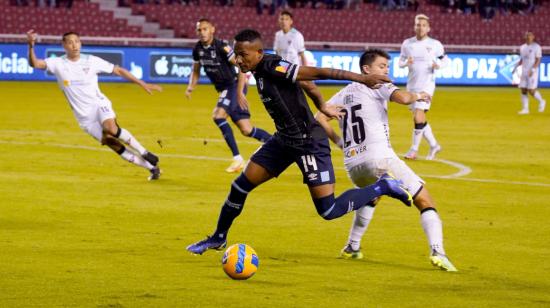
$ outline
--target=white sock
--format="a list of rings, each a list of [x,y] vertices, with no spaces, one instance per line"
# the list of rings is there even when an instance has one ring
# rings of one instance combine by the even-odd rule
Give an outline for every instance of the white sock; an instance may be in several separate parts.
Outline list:
[[[122,142],[130,147],[141,155],[145,154],[147,152],[146,150],[137,140],[130,132],[123,128],[118,128],[120,129],[118,139],[122,141]]]
[[[537,91],[539,90],[535,91],[534,95],[533,95],[535,99],[537,99],[539,103],[545,102],[544,101],[544,100],[541,95],[539,91]]]
[[[423,130],[423,135],[424,137],[427,141],[430,146],[430,147],[434,148],[433,147],[437,146],[437,142],[433,134],[432,129],[429,123],[427,123]]]
[[[417,128],[413,129],[412,142],[411,150],[418,151],[423,135],[423,130],[425,129],[415,129]]]
[[[522,106],[522,110],[529,110],[529,99],[527,94],[521,94],[521,100]]]
[[[353,223],[350,232],[348,242],[352,247],[352,249],[357,250],[360,248],[360,243],[363,236],[367,229],[369,224],[372,219],[375,209],[375,207],[369,206],[365,206],[355,211]]]
[[[240,154],[235,156],[234,155],[233,160],[243,161],[244,160],[242,156]]]
[[[155,167],[152,165],[140,156],[139,156],[132,152],[127,149],[123,149],[125,150],[120,154],[119,155],[125,160],[149,170],[150,170]]]
[[[435,210],[426,210],[421,215],[421,223],[428,240],[430,247],[430,251],[434,250],[442,254],[446,254],[443,245],[443,241],[442,222],[438,214]]]

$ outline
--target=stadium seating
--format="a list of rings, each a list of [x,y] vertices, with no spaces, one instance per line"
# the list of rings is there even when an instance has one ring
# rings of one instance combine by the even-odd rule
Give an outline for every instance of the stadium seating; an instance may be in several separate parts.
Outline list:
[[[139,37],[155,37],[152,35],[143,33],[141,27],[128,25],[125,19],[114,18],[113,12],[101,11],[96,3],[90,3],[86,1],[74,1],[73,5],[71,9],[62,8],[38,8],[33,5],[22,7],[11,5],[9,0],[0,0],[0,10],[2,13],[0,17],[0,33],[19,34],[24,33],[30,29],[34,29],[41,34],[61,35],[63,33],[69,31],[76,31],[85,36]]]
[[[330,41],[384,43],[401,43],[403,39],[413,35],[413,18],[416,12],[408,11],[394,11],[386,12],[378,11],[373,4],[363,4],[359,11],[345,10],[333,10],[301,8],[292,10],[295,17],[295,24],[308,41]],[[535,14],[524,16],[516,14],[504,16],[499,14],[489,22],[485,22],[477,15],[448,14],[443,12],[440,6],[423,4],[418,11],[430,15],[432,23],[432,35],[447,44],[484,45],[517,45],[521,43],[523,33],[529,29],[535,32],[540,43],[545,44],[544,39],[550,35],[550,23],[546,22],[550,16],[550,7],[539,7]],[[161,5],[148,4],[142,5],[136,4],[132,6],[133,13],[145,15],[148,21],[159,22],[161,27],[174,29],[176,37],[195,38],[194,30],[195,22],[202,17],[207,17],[215,23],[218,37],[230,38],[240,29],[247,27],[255,28],[265,35],[265,39],[270,45],[274,34],[278,29],[276,15],[257,15],[254,7],[236,7]]]

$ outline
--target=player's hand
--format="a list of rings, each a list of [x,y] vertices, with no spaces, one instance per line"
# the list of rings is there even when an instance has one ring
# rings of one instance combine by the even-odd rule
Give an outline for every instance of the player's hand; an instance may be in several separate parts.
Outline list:
[[[190,100],[192,95],[191,96],[193,89],[194,88],[187,87],[185,94],[186,98]]]
[[[336,144],[338,147],[339,148],[342,150],[343,150],[344,144],[343,140],[341,137]]]
[[[534,75],[534,70],[532,69],[530,69],[528,73],[528,77],[532,77],[533,73]]]
[[[434,61],[432,65],[432,69],[434,69],[435,70],[440,68],[440,65],[438,64]]]
[[[424,101],[430,103],[431,101],[431,97],[428,93],[424,92],[421,92],[417,93],[417,94],[419,98],[418,101]]]
[[[361,75],[363,80],[360,82],[371,88],[375,89],[379,88],[382,84],[391,82],[391,80],[388,76],[384,75],[376,74],[371,74],[367,75]]]
[[[37,33],[32,29],[26,33],[27,37],[27,40],[30,47],[34,46],[37,39]]]
[[[413,64],[414,62],[413,57],[408,57],[407,60],[407,66],[409,66]]]
[[[321,112],[330,119],[337,119],[339,120],[345,115],[343,111],[342,113],[343,106],[341,105],[333,105],[323,104],[319,110]]]
[[[243,110],[248,110],[248,102],[246,97],[244,93],[240,92],[237,96],[237,101],[239,105],[239,107]]]
[[[143,86],[143,87],[149,94],[153,94],[153,90],[154,91],[162,92],[162,87],[158,85],[154,84],[150,84],[146,83]]]

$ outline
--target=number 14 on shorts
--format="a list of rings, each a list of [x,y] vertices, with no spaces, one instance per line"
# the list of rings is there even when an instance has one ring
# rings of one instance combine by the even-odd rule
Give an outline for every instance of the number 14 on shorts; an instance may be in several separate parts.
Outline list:
[[[311,155],[305,155],[301,156],[301,158],[305,172],[309,172],[310,170],[308,167],[312,168],[311,169],[311,171],[316,171],[318,170],[316,161],[314,156],[310,154]]]

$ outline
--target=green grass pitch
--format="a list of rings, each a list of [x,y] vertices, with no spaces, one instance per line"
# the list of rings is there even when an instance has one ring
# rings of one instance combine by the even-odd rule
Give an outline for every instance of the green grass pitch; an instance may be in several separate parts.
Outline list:
[[[2,82],[0,90],[0,307],[58,306],[145,307],[203,306],[286,307],[550,307],[550,111],[539,115],[532,99],[531,116],[519,116],[519,90],[515,88],[438,88],[428,119],[443,148],[438,158],[454,163],[417,161],[408,164],[425,179],[443,220],[446,251],[460,272],[447,274],[430,266],[428,245],[419,222],[419,212],[390,199],[382,200],[362,244],[366,259],[355,262],[337,258],[346,241],[352,214],[328,223],[318,216],[296,165],[289,168],[282,176],[263,185],[250,194],[244,209],[229,234],[229,243],[246,242],[256,250],[261,261],[258,273],[248,281],[231,281],[221,269],[221,253],[209,252],[202,256],[189,255],[184,248],[213,231],[220,207],[235,175],[224,173],[231,156],[210,116],[217,98],[212,86],[200,86],[187,102],[182,85],[165,85],[164,92],[149,96],[133,84],[102,84],[102,91],[111,99],[121,125],[131,131],[146,147],[160,155],[163,175],[158,182],[146,182],[147,172],[120,159],[80,130],[62,94],[54,83]],[[391,104],[390,109],[391,140],[397,153],[404,153],[410,145],[412,121],[407,107]],[[260,103],[254,87],[249,92],[253,123],[272,132],[274,125]],[[337,194],[351,187],[343,168],[342,154],[333,148],[333,161],[337,175]],[[260,144],[239,134],[233,126],[242,153],[247,159]],[[339,87],[322,87],[326,99]],[[471,172],[457,178],[457,172],[470,168]],[[543,96],[550,100],[550,90],[541,90]],[[428,149],[424,142],[420,154],[425,155]]]

